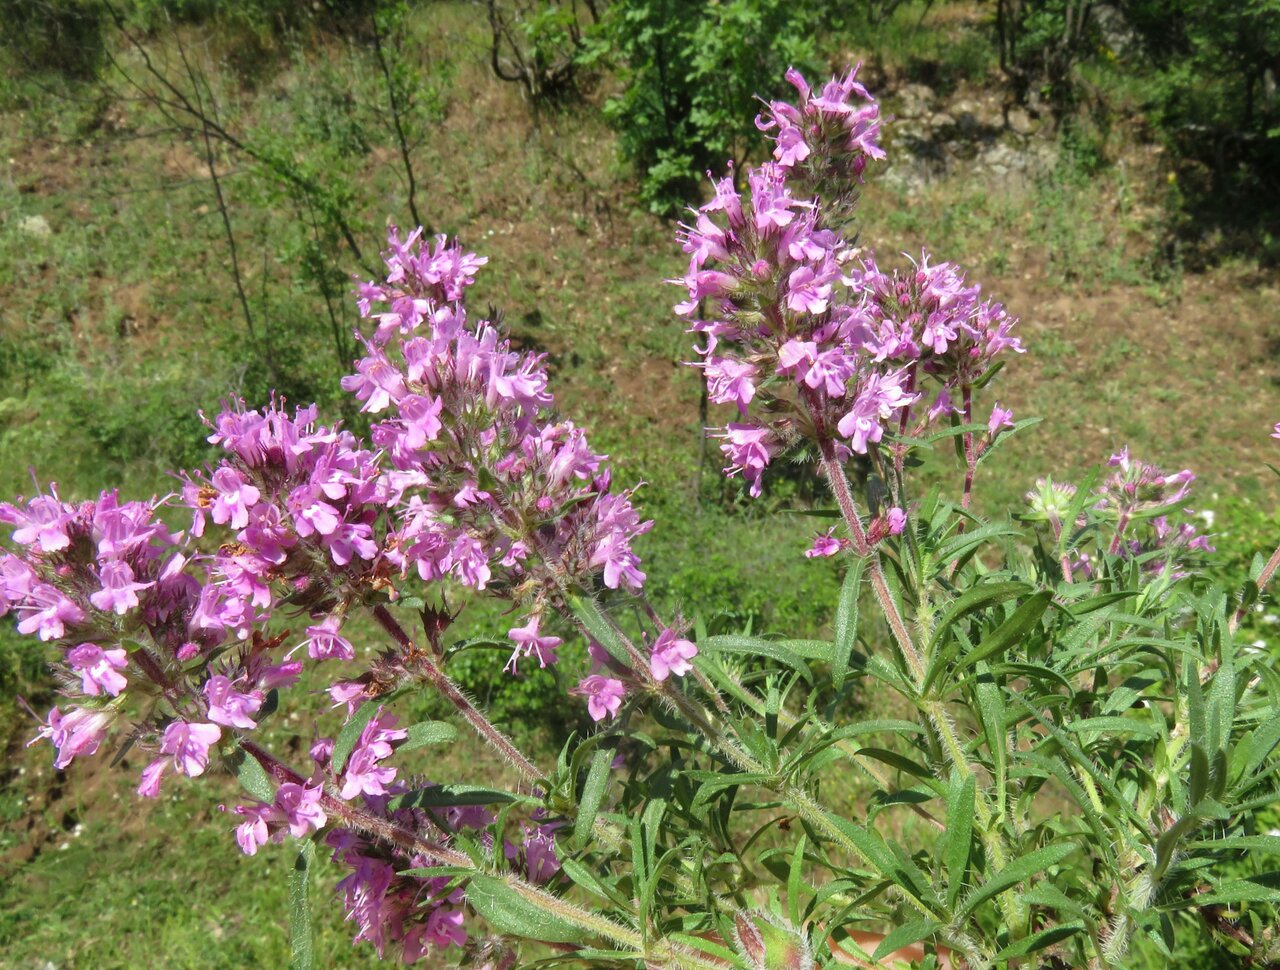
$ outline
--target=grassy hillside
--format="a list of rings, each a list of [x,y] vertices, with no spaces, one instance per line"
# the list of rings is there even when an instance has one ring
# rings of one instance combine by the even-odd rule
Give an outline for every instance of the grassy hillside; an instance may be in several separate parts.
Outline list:
[[[169,471],[208,459],[198,412],[236,394],[260,402],[271,389],[361,423],[336,383],[353,354],[350,276],[364,276],[389,221],[409,225],[405,167],[365,46],[324,32],[247,57],[234,36],[186,23],[111,48],[119,69],[103,68],[106,85],[13,71],[0,110],[0,494],[28,493],[55,481],[65,497],[87,496],[108,483],[139,496],[171,490]],[[1127,443],[1138,456],[1200,475],[1198,507],[1214,512],[1220,547],[1238,559],[1280,538],[1270,428],[1280,416],[1280,275],[1261,258],[1215,251],[1213,237],[1199,238],[1191,261],[1167,208],[1179,178],[1120,91],[1109,130],[1067,140],[1048,118],[1008,118],[994,65],[971,40],[988,29],[986,6],[946,5],[922,19],[910,8],[884,28],[823,38],[821,54],[833,68],[860,58],[889,115],[889,175],[868,182],[859,239],[882,256],[930,250],[960,263],[1019,318],[1028,352],[999,377],[998,399],[1018,415],[1046,418],[983,468],[978,509],[1004,509],[1045,473],[1068,478]],[[607,70],[585,78],[576,97],[537,106],[491,73],[483,11],[458,1],[413,10],[401,41],[407,66],[422,80],[411,148],[419,209],[430,230],[452,233],[489,258],[477,299],[499,308],[517,344],[548,353],[559,404],[613,459],[617,479],[636,483],[656,527],[640,549],[660,601],[696,605],[709,621],[820,632],[835,606],[834,566],[801,558],[810,536],[790,518],[764,512],[823,498],[812,482],[785,478],[754,504],[721,479],[716,449],[703,442],[697,374],[684,365],[691,342],[670,311],[684,261],[669,223],[640,209],[637,183],[599,109],[618,82]],[[0,803],[0,967],[284,966],[288,957],[284,847],[242,859],[217,808],[234,785],[188,787],[153,805],[132,798],[136,758],[113,770],[102,760],[54,773],[46,747],[22,748],[33,729],[16,696],[42,711],[54,696],[33,641],[0,638],[0,730],[6,754]],[[546,751],[561,693],[547,673],[504,687],[495,653],[465,657],[461,677]],[[197,81],[228,127],[269,160],[204,144],[129,82],[147,78],[143,53],[170,77]],[[367,948],[351,952],[339,913],[321,893],[319,964],[351,966],[371,959]],[[495,772],[468,743],[422,773]],[[503,633],[507,619],[481,604],[462,629]],[[342,241],[322,206],[339,205],[362,253]],[[956,482],[959,472],[943,453],[923,471],[929,480]],[[288,170],[323,187],[308,195],[278,173]],[[219,193],[236,243],[234,268]]]

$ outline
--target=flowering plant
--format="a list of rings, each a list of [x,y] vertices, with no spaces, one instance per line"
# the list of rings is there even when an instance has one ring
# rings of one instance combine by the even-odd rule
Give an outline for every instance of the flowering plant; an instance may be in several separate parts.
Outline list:
[[[556,416],[542,357],[513,350],[496,325],[471,313],[466,293],[486,260],[450,241],[389,233],[385,279],[360,285],[364,355],[343,385],[374,419],[368,441],[278,399],[257,410],[235,401],[208,420],[217,466],[182,475],[180,494],[165,499],[66,501],[56,491],[0,507],[14,547],[0,558],[0,609],[57,651],[65,702],[49,711],[37,738],[52,741],[59,769],[106,746],[148,752],[136,791],[143,797],[226,764],[247,794],[230,812],[244,854],[290,838],[301,847],[294,877],[302,900],[317,844],[345,871],[337,887],[358,941],[411,963],[431,953],[494,969],[524,965],[779,970],[845,965],[1127,967],[1134,942],[1168,956],[1192,937],[1226,949],[1254,966],[1276,966],[1280,837],[1259,825],[1280,778],[1280,681],[1266,653],[1233,636],[1280,560],[1260,565],[1239,594],[1207,586],[1196,566],[1212,549],[1187,516],[1191,473],[1167,474],[1122,452],[1083,484],[1039,483],[1015,521],[981,519],[970,506],[978,467],[1025,422],[976,400],[1020,346],[1013,317],[927,251],[891,270],[849,240],[857,189],[881,150],[878,107],[851,72],[816,89],[790,71],[797,102],[768,102],[756,123],[773,141],[772,159],[747,171],[744,193],[726,176],[679,234],[690,263],[677,313],[688,322],[711,401],[733,409],[717,436],[727,469],[760,495],[769,465],[786,452],[811,459],[836,502],[807,556],[841,558],[845,575],[831,641],[704,633],[696,619],[662,615],[647,602],[635,540],[651,528],[577,426]],[[451,680],[446,669],[452,619],[443,591],[460,588],[503,599],[514,613],[508,670],[557,664],[564,635],[582,639],[590,661],[570,692],[599,728],[567,745],[553,764],[536,765]],[[471,777],[429,781],[404,773],[403,753],[456,738],[451,722],[400,723],[396,697],[434,690],[519,776],[507,790]],[[320,680],[340,715],[272,729],[303,740],[301,764],[289,761],[261,726]],[[964,477],[958,500],[911,491],[916,452],[952,439]],[[386,637],[374,649],[353,642],[348,620],[368,614]],[[177,506],[190,512],[190,527],[174,533],[159,513]],[[294,933],[295,962],[310,963],[305,918]],[[854,694],[877,695],[875,719],[857,717]],[[848,775],[864,776],[870,797],[851,801]],[[859,619],[865,597],[884,621]]]

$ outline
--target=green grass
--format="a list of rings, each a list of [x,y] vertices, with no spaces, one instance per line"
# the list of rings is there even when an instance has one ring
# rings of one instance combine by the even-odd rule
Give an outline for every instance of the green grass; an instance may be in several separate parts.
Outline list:
[[[319,398],[329,416],[359,421],[340,395],[329,311],[304,263],[309,237],[304,209],[241,158],[224,174],[255,321],[271,328],[276,374],[249,339],[231,285],[227,246],[197,149],[166,136],[162,119],[140,107],[63,100],[11,80],[0,130],[0,495],[34,491],[29,469],[76,498],[113,483],[135,496],[167,493],[170,469],[206,460],[197,411],[236,393],[260,400],[275,376],[295,402]],[[765,501],[747,502],[721,480],[714,445],[703,465],[696,373],[684,366],[690,341],[670,311],[684,262],[668,226],[642,212],[593,102],[532,114],[517,92],[488,75],[483,24],[468,4],[424,6],[412,24],[418,67],[441,82],[439,111],[415,153],[428,221],[492,258],[478,283],[476,304],[500,306],[518,345],[547,352],[560,405],[612,458],[619,483],[646,482],[639,495],[657,524],[640,546],[656,601],[714,626],[818,635],[827,630],[837,590],[833,563],[802,558],[814,521],[778,512],[823,494],[812,482],[775,480]],[[1203,476],[1202,501],[1232,533],[1226,557],[1240,563],[1280,535],[1268,429],[1280,415],[1274,342],[1280,335],[1280,281],[1243,260],[1191,275],[1159,258],[1165,186],[1154,165],[1091,169],[1072,159],[1019,190],[954,176],[912,194],[872,180],[863,199],[861,241],[875,245],[884,263],[927,242],[940,258],[955,259],[1020,318],[1029,353],[1011,364],[986,398],[1046,419],[982,467],[978,509],[995,512],[1017,502],[1037,476],[1071,477],[1124,444],[1168,468],[1193,467]],[[77,765],[55,780],[46,748],[20,749],[32,729],[12,697],[23,692],[38,708],[51,700],[35,642],[0,638],[0,702],[10,766],[0,805],[0,966],[283,966],[288,960],[285,889],[290,847],[268,847],[257,859],[243,860],[216,805],[235,796],[228,780],[170,787],[176,796],[142,808],[130,793],[135,773]],[[324,146],[322,174],[353,193],[351,216],[371,257],[388,216],[407,224],[398,164],[373,86],[361,81],[341,100],[343,78],[362,77],[357,53],[332,40],[282,59],[250,85],[215,60],[214,86],[254,136]],[[982,82],[992,68],[979,42],[983,14],[915,27],[922,7],[908,5],[875,30],[830,39],[832,58],[863,49],[892,77],[925,79],[940,91]],[[499,676],[500,654],[478,651],[460,658],[458,675],[540,759],[572,726],[555,673],[538,672],[513,685]],[[369,948],[353,951],[328,890],[338,876],[321,866],[319,965],[363,965]],[[423,771],[440,778],[492,772],[468,737]],[[505,634],[513,619],[483,600],[464,613],[457,634]],[[346,294],[353,261],[339,250],[331,266],[343,328],[356,325]],[[953,460],[943,451],[927,466],[925,480],[959,484]],[[19,222],[40,214],[54,232],[32,237]],[[441,716],[429,698],[412,698],[405,713]],[[850,784],[850,803],[868,793]]]

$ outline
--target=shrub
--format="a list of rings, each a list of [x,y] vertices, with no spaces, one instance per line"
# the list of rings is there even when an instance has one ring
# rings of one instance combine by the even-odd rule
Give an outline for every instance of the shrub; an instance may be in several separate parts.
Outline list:
[[[148,798],[224,759],[247,790],[235,836],[246,855],[292,837],[295,963],[309,965],[307,888],[319,833],[346,875],[337,886],[359,940],[409,961],[457,946],[471,964],[767,970],[829,967],[889,956],[930,968],[1127,966],[1136,940],[1168,962],[1216,952],[1263,965],[1276,962],[1280,836],[1266,830],[1280,775],[1280,678],[1264,653],[1238,637],[1241,620],[1280,564],[1278,549],[1238,592],[1208,581],[1209,542],[1185,512],[1194,475],[1165,472],[1122,451],[1078,485],[1040,480],[1013,517],[982,521],[970,510],[975,485],[1005,441],[1029,425],[992,400],[992,379],[1022,351],[1014,317],[929,253],[891,269],[845,243],[860,180],[881,156],[877,107],[851,72],[816,89],[790,70],[797,103],[769,102],[761,116],[775,160],[747,171],[745,192],[724,177],[679,237],[691,261],[677,313],[691,325],[710,401],[730,410],[716,436],[727,468],[754,496],[783,455],[812,452],[834,503],[806,555],[841,566],[831,639],[709,632],[653,606],[635,544],[650,528],[579,428],[555,415],[542,357],[519,352],[467,307],[467,291],[486,260],[452,243],[390,233],[384,279],[360,287],[366,354],[343,384],[375,419],[368,441],[319,420],[316,408],[227,406],[209,425],[221,462],[182,479],[191,537],[174,534],[155,517],[160,502],[64,501],[56,492],[0,508],[16,550],[0,559],[0,604],[60,653],[68,701],[46,716],[57,768],[117,742],[149,754],[137,791]],[[446,673],[459,587],[505,606],[510,670],[555,669],[598,731],[568,739],[553,765],[535,765]],[[398,723],[393,703],[429,691],[510,765],[518,779],[414,777],[412,751],[456,739],[451,722]],[[272,725],[294,743],[277,746],[262,724],[302,693],[292,689],[306,666],[326,681],[340,715]],[[961,484],[954,498],[913,492],[915,457],[933,444],[954,445]],[[359,613],[382,629],[386,648],[357,654],[349,624]],[[876,469],[865,504],[845,472],[855,454]],[[855,687],[876,703],[874,718],[842,718]]]
[[[640,173],[642,201],[654,212],[672,213],[691,198],[704,172],[728,158],[741,164],[753,144],[756,93],[775,91],[783,70],[791,63],[805,69],[817,59],[813,41],[822,5],[808,0],[732,0],[715,4],[688,3],[683,0],[616,0],[607,9],[594,57],[607,56],[617,62],[624,91],[605,104],[605,115],[618,132],[622,152]]]

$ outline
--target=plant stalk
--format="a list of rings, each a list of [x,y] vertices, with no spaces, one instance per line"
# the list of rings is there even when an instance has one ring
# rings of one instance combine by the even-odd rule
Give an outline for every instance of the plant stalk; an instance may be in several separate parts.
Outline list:
[[[478,735],[513,766],[529,784],[538,787],[545,777],[520,749],[479,710],[437,664],[428,652],[416,649],[411,639],[387,608],[380,604],[371,609],[373,617],[407,654],[411,654],[417,669],[431,685],[443,695],[458,711]]]

